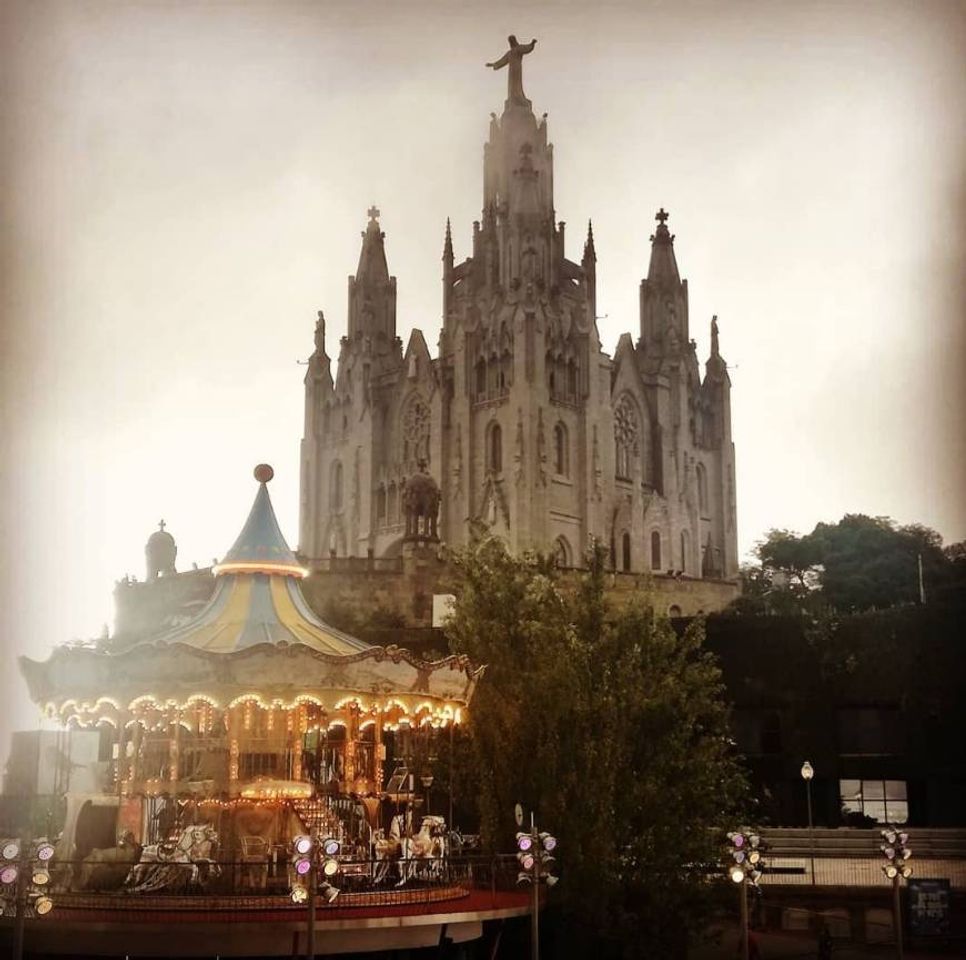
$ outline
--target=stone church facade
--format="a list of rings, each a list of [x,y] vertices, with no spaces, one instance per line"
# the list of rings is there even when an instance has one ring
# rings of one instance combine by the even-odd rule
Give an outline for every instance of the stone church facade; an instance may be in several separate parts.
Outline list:
[[[681,279],[665,211],[658,211],[646,278],[640,282],[640,336],[622,335],[613,358],[603,352],[596,323],[596,257],[592,229],[588,230],[579,262],[566,257],[565,224],[554,219],[552,150],[545,117],[538,120],[523,92],[518,55],[502,117],[492,116],[484,156],[483,218],[472,226],[472,255],[457,264],[448,222],[442,256],[443,322],[437,357],[432,356],[420,330],[413,329],[405,347],[397,334],[396,278],[390,275],[378,209],[371,208],[356,272],[348,281],[348,331],[341,343],[334,378],[321,312],[305,380],[305,427],[301,446],[300,554],[321,565],[331,557],[398,557],[406,534],[404,501],[416,475],[428,473],[440,488],[438,536],[453,547],[467,542],[474,520],[486,524],[514,550],[554,550],[562,566],[577,566],[593,540],[608,546],[614,571],[721,581],[737,578],[734,448],[731,433],[729,375],[719,351],[717,321],[711,319],[711,351],[702,376],[695,343],[690,337],[687,281]]]

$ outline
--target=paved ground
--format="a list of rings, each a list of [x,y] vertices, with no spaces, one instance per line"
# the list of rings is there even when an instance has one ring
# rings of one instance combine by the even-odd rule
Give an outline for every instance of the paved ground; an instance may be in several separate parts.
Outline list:
[[[761,960],[791,960],[795,958],[817,958],[817,944],[815,939],[802,934],[781,932],[755,932],[758,939]],[[894,944],[864,945],[836,941],[833,950],[833,960],[895,960],[896,953]],[[721,931],[721,941],[719,945],[711,945],[692,951],[689,960],[739,960],[737,931],[733,929]],[[942,958],[966,959],[966,943],[958,949],[954,947],[950,951],[925,953],[904,951],[904,960],[938,960]]]

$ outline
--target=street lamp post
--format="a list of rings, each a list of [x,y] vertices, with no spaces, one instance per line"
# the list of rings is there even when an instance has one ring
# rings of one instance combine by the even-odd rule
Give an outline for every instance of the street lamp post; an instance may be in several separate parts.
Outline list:
[[[316,924],[316,897],[320,891],[319,874],[322,875],[321,891],[330,905],[341,892],[329,882],[339,871],[340,865],[337,859],[341,848],[340,840],[329,836],[319,843],[317,826],[312,826],[309,834],[296,836],[293,841],[293,853],[295,878],[291,891],[291,900],[297,904],[307,903],[307,939],[305,957],[315,958]]]
[[[730,853],[731,861],[728,868],[728,877],[739,887],[740,903],[740,960],[749,960],[750,951],[749,936],[749,924],[747,890],[749,883],[757,887],[762,874],[763,863],[761,857],[762,844],[759,836],[744,829],[727,834],[730,845]]]
[[[908,879],[913,872],[906,861],[913,855],[908,845],[908,834],[888,824],[880,833],[882,841],[880,849],[885,859],[882,869],[886,877],[892,882],[894,923],[897,960],[903,960],[903,942],[902,937],[900,883],[902,879]]]
[[[815,884],[815,872],[814,839],[811,794],[811,782],[814,776],[814,769],[808,760],[805,760],[801,768],[801,776],[806,784],[809,839],[810,854],[811,882],[814,887]]]
[[[23,949],[25,921],[27,917],[46,917],[55,906],[48,893],[50,880],[49,863],[54,854],[54,846],[45,840],[31,841],[25,837],[19,840],[13,839],[0,839],[0,912],[14,915],[13,947],[12,960],[21,960]]]
[[[532,812],[530,832],[517,832],[518,859],[521,869],[518,878],[518,883],[531,884],[533,897],[531,919],[531,960],[539,960],[539,886],[542,880],[550,888],[557,882],[557,877],[551,874],[555,860],[553,853],[557,846],[557,839],[545,831],[538,831]],[[518,826],[522,818],[522,812],[518,807]]]

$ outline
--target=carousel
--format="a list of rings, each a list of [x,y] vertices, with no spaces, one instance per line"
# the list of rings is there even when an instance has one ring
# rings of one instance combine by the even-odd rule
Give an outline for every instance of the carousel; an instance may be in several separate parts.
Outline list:
[[[375,862],[420,848],[420,837],[438,857],[446,824],[419,807],[421,775],[439,737],[464,721],[482,668],[457,655],[427,663],[398,646],[372,646],[322,623],[305,602],[299,583],[308,573],[282,537],[267,490],[273,469],[263,464],[254,470],[259,489],[238,540],[213,570],[216,580],[213,596],[198,616],[155,637],[123,648],[60,647],[46,661],[20,660],[31,695],[48,718],[68,729],[101,729],[102,792],[67,796],[66,818],[55,859],[71,866],[63,886],[72,891],[110,890],[130,894],[196,889],[266,891],[291,887],[294,837],[318,837],[345,862]],[[415,875],[409,866],[389,871],[385,863],[369,868],[369,881],[403,885]]]

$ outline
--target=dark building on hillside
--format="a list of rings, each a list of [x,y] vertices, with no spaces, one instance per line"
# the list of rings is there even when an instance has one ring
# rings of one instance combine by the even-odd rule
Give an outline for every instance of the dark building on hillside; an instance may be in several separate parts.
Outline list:
[[[888,821],[916,827],[960,827],[966,819],[966,702],[966,652],[960,638],[966,609],[960,604],[906,607],[845,618],[833,624],[774,617],[712,617],[707,626],[708,645],[720,658],[729,697],[734,704],[733,727],[737,747],[746,758],[764,823],[806,825],[806,786],[799,771],[806,759],[816,771],[811,785],[814,823],[830,827],[871,825]]]

